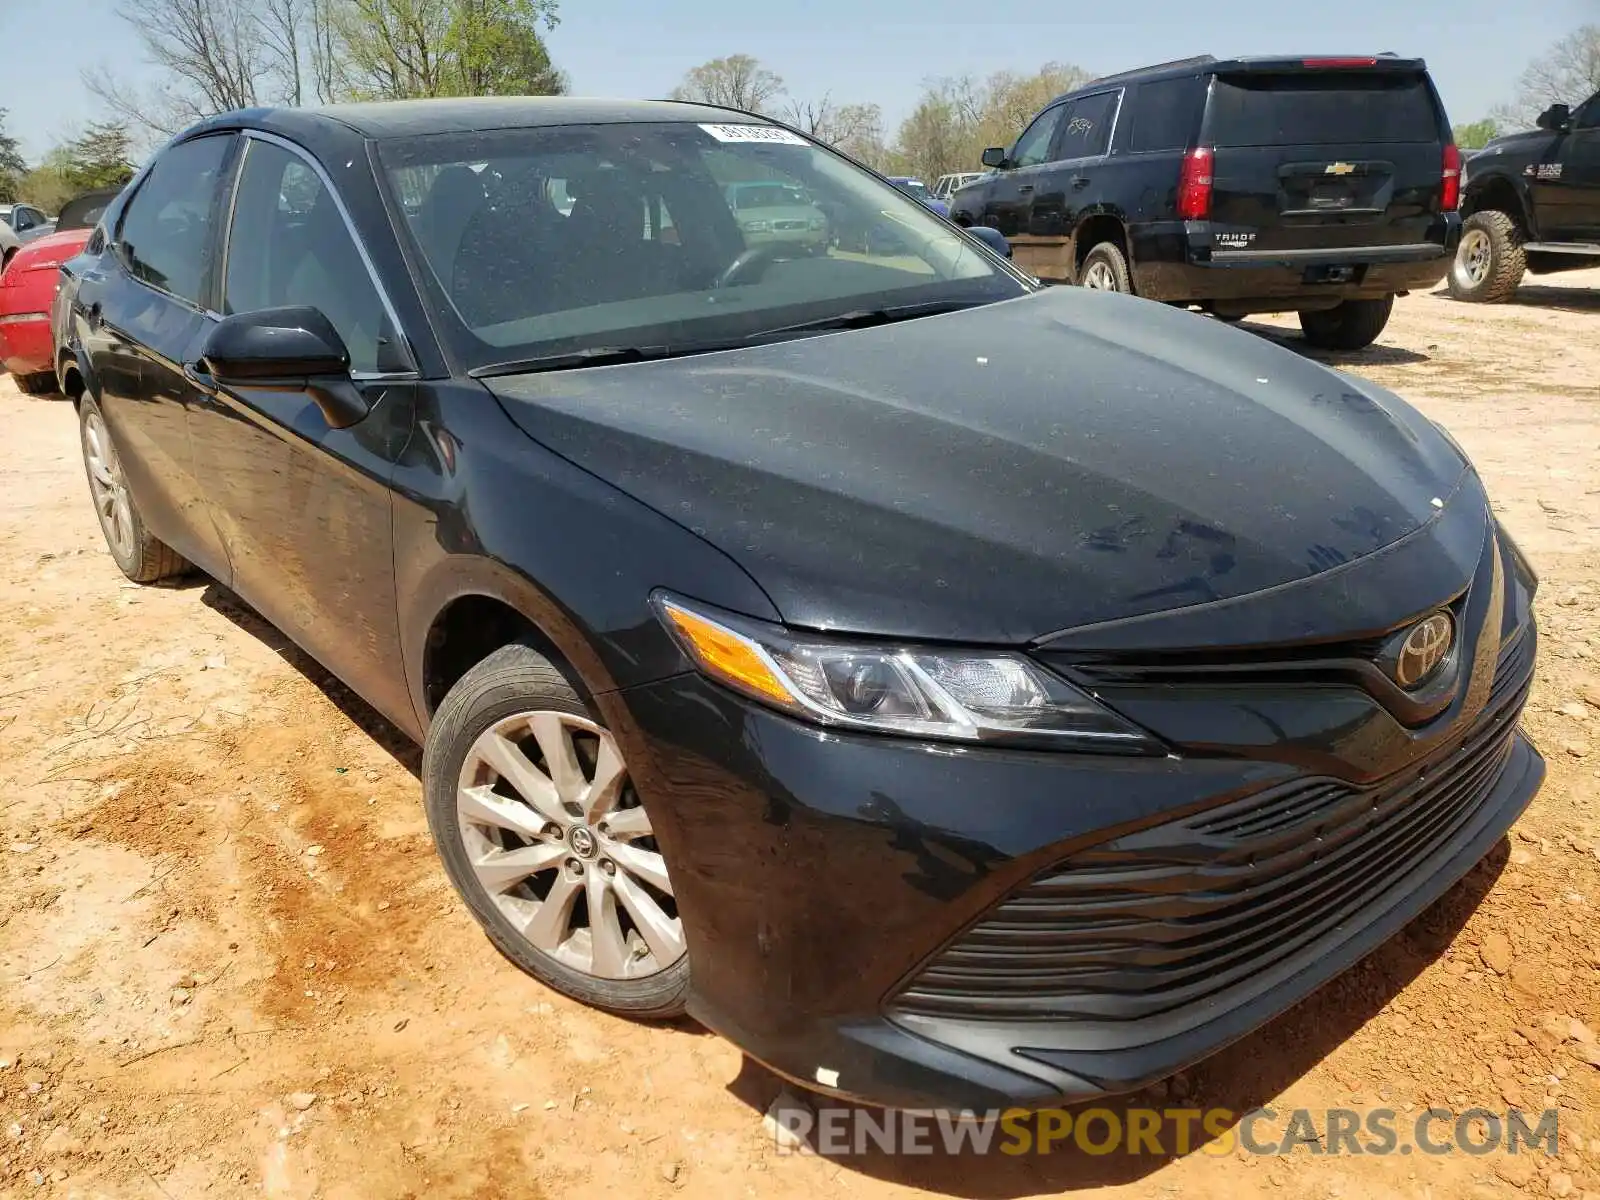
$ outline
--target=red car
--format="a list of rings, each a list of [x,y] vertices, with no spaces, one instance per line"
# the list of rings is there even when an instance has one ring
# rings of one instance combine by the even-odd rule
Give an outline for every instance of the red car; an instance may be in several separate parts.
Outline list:
[[[0,365],[13,375],[20,390],[31,395],[51,392],[57,388],[49,313],[57,289],[59,265],[82,250],[106,205],[117,195],[117,191],[98,191],[81,195],[62,207],[55,232],[27,243],[14,252],[0,273]]]

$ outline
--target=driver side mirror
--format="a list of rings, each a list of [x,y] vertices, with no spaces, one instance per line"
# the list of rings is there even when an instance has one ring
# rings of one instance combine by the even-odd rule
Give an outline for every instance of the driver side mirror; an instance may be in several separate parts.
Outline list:
[[[981,161],[984,166],[995,169],[1003,169],[1008,162],[1006,147],[990,147],[982,150]]]
[[[216,386],[244,390],[304,391],[319,407],[331,428],[347,428],[365,418],[370,407],[350,376],[350,357],[342,338],[327,317],[312,306],[292,306],[233,314],[218,323],[205,340],[198,365]],[[204,387],[207,382],[192,368],[186,372],[197,385]]]
[[[1554,132],[1567,132],[1571,125],[1571,113],[1570,106],[1564,103],[1554,103],[1537,117],[1538,128]]]

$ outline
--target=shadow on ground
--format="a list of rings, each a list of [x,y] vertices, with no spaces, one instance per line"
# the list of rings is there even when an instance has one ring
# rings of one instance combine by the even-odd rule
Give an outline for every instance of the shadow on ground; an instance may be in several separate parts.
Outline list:
[[[1396,936],[1367,958],[1267,1025],[1168,1082],[1137,1094],[1073,1107],[1075,1115],[1092,1107],[1112,1110],[1127,1129],[1127,1111],[1147,1108],[1226,1109],[1237,1115],[1267,1105],[1381,1012],[1391,1000],[1445,952],[1501,874],[1509,856],[1509,844],[1503,839],[1469,874]],[[1011,1141],[1002,1129],[987,1154],[946,1152],[935,1128],[930,1153],[890,1155],[867,1143],[864,1153],[830,1157],[848,1172],[966,1200],[1004,1200],[1040,1194],[1057,1194],[1138,1182],[1175,1159],[1171,1124],[1163,1128],[1165,1154],[1085,1153],[1069,1140],[1058,1141],[1050,1154],[1005,1154],[997,1148]],[[781,1086],[772,1074],[748,1059],[728,1090],[755,1110],[765,1112]],[[1210,1145],[1195,1123],[1194,1154]],[[1263,1123],[1257,1139],[1270,1143],[1272,1123]],[[1105,1139],[1105,1124],[1094,1122],[1095,1140]],[[1024,1124],[1037,1135],[1040,1127],[1035,1117]]]
[[[204,579],[203,603],[270,649],[320,690],[340,711],[418,780],[421,776],[421,750],[410,738],[369,705],[284,634],[268,622],[234,593],[215,580]]]

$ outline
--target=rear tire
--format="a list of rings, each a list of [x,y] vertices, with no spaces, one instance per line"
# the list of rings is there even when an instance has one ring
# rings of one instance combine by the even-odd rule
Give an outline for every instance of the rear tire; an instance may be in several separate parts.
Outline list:
[[[494,945],[518,967],[551,988],[594,1007],[634,1018],[665,1019],[684,1012],[691,970],[664,857],[616,742],[557,667],[529,645],[513,644],[501,648],[467,671],[442,700],[426,737],[422,769],[426,816],[448,878]]]
[[[1312,345],[1321,349],[1341,351],[1352,351],[1366,348],[1381,334],[1391,315],[1395,297],[1388,296],[1380,299],[1363,299],[1347,300],[1329,310],[1303,311],[1298,315],[1305,339]]]
[[[1459,245],[1448,276],[1449,293],[1457,300],[1480,303],[1503,303],[1512,299],[1528,266],[1522,231],[1513,217],[1498,210],[1482,210],[1471,215],[1464,221]]]
[[[187,573],[192,568],[186,559],[149,533],[127,488],[118,454],[102,413],[94,399],[85,395],[79,404],[80,440],[91,494],[105,539],[115,563],[132,582],[150,583]]]
[[[1118,246],[1110,242],[1102,242],[1090,248],[1077,275],[1080,286],[1093,290],[1115,291],[1125,294],[1133,294],[1130,270],[1125,256]]]
[[[57,382],[53,373],[49,372],[14,376],[15,384],[23,394],[32,395],[45,395],[53,393],[57,390]]]

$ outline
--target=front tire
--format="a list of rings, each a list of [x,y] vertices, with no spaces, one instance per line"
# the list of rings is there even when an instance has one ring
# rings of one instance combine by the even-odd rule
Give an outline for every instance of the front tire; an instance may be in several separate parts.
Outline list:
[[[495,946],[518,967],[555,990],[594,1007],[631,1017],[661,1019],[683,1012],[689,984],[689,960],[666,863],[615,739],[551,662],[526,644],[506,645],[469,670],[444,698],[427,733],[423,764],[425,807],[435,843],[450,881]]]
[[[1449,293],[1457,300],[1481,303],[1505,303],[1513,298],[1526,270],[1527,262],[1522,232],[1511,215],[1495,210],[1484,210],[1473,214],[1464,220],[1460,241],[1448,278]]]
[[[1392,312],[1394,296],[1378,299],[1360,299],[1344,301],[1332,309],[1300,312],[1299,319],[1306,341],[1321,350],[1352,351],[1366,348],[1378,337],[1386,326]]]
[[[79,405],[80,438],[87,478],[102,531],[114,561],[131,581],[149,583],[183,574],[192,568],[186,559],[148,532],[126,484],[119,457],[102,413],[93,398],[85,394]]]
[[[1131,275],[1126,257],[1118,246],[1109,242],[1103,242],[1093,247],[1086,256],[1079,272],[1079,285],[1092,290],[1104,290],[1132,294]]]

